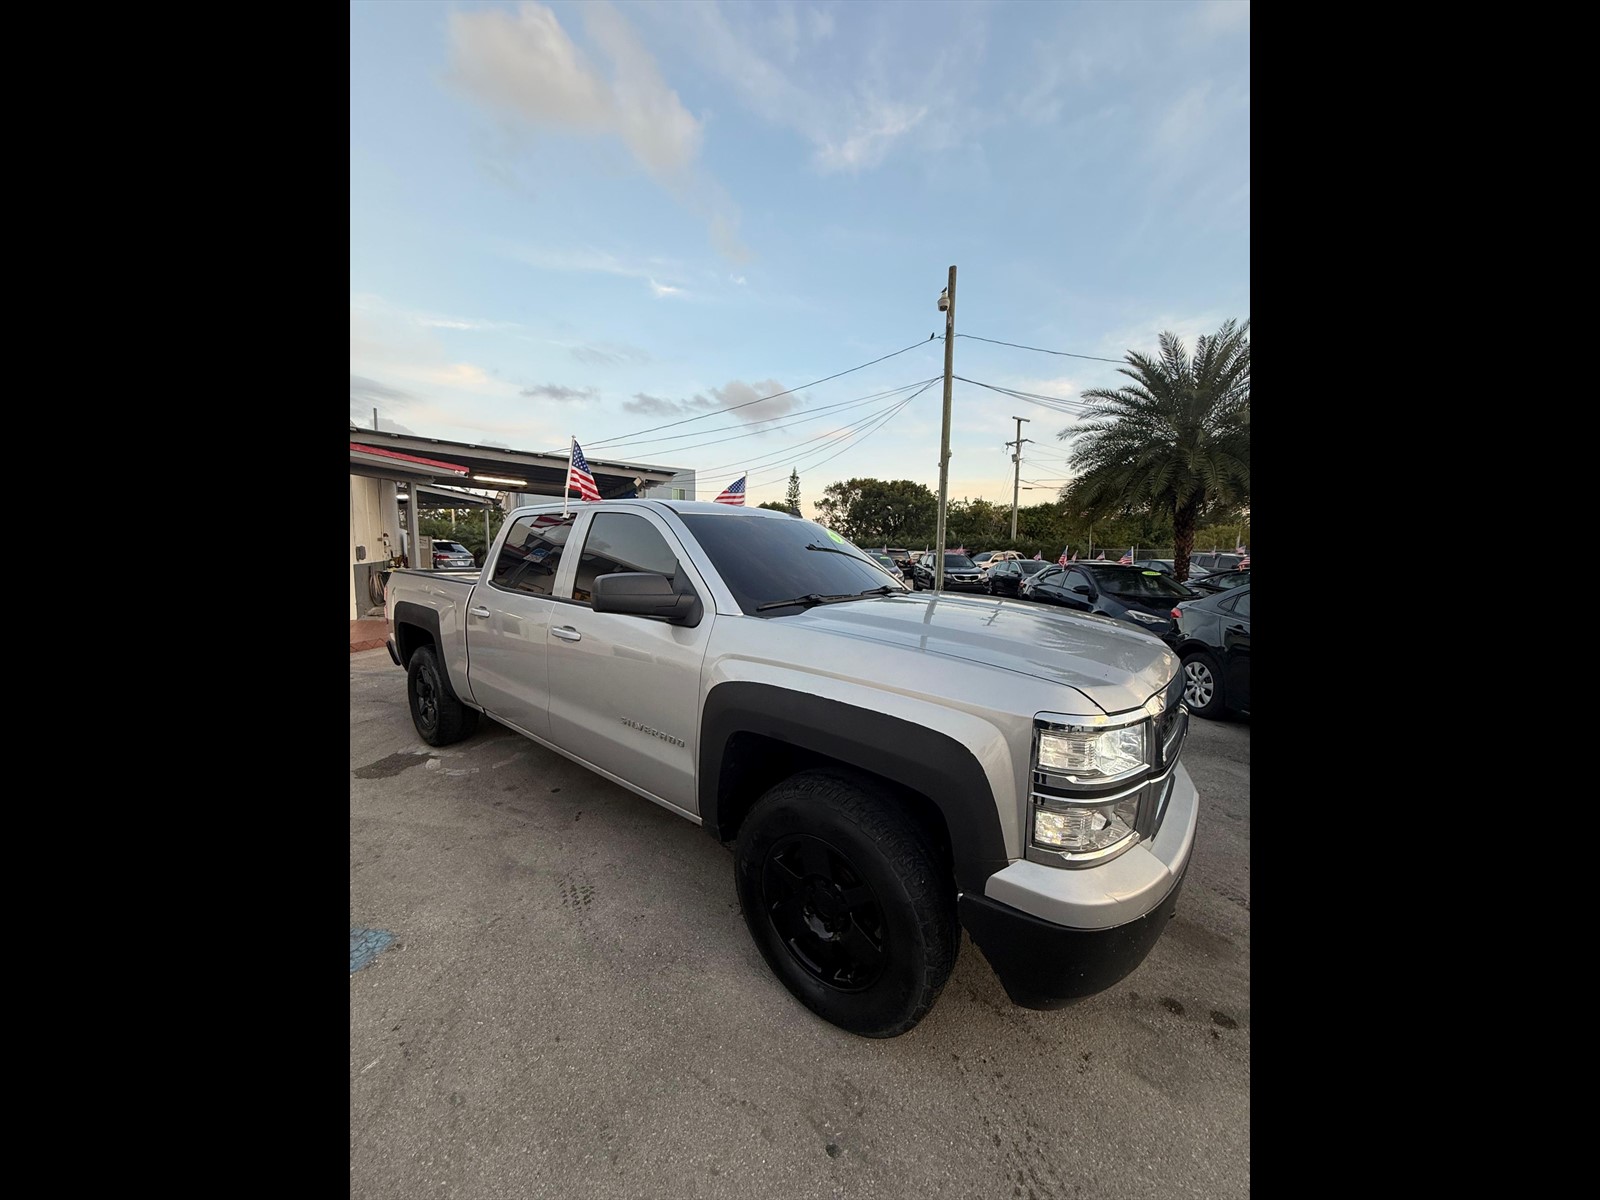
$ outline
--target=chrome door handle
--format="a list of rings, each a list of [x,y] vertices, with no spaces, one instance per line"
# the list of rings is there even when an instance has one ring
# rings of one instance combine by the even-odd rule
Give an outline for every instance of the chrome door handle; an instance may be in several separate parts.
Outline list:
[[[556,637],[566,641],[575,642],[581,640],[581,634],[570,626],[563,627],[553,627],[550,632]]]
[[[491,614],[489,609],[485,606],[477,606],[469,609],[469,615],[475,617],[489,618]]]

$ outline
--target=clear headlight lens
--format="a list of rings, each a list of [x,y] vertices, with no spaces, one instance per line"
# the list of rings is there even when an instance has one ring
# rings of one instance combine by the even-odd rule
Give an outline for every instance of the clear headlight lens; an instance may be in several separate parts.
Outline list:
[[[1134,619],[1143,623],[1152,624],[1163,624],[1164,618],[1145,613],[1141,611],[1129,609],[1127,614]]]
[[[1145,767],[1149,761],[1146,743],[1148,723],[1142,722],[1124,727],[1087,731],[1040,731],[1038,743],[1038,769],[1077,780],[1104,782],[1131,774]]]
[[[1033,839],[1036,844],[1070,854],[1090,854],[1107,849],[1133,835],[1137,820],[1139,801],[1137,793],[1116,802],[1099,806],[1045,803],[1035,809]]]

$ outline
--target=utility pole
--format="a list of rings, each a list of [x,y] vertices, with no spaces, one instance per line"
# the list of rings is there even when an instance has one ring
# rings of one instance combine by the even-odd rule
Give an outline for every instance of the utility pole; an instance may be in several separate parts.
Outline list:
[[[1012,417],[1017,423],[1017,440],[1006,445],[1016,447],[1013,454],[1014,470],[1014,482],[1013,503],[1011,527],[1011,539],[1014,543],[1017,538],[1018,502],[1020,478],[1021,445],[1026,441],[1031,442],[1032,439],[1021,439],[1020,424],[1025,423],[1031,423],[1031,419]]]
[[[953,366],[953,347],[957,267],[950,265],[947,286],[939,301],[939,308],[946,313],[945,364],[939,484],[939,504],[936,525],[935,591],[942,591],[944,579],[944,556],[946,532],[946,509],[947,505]]]

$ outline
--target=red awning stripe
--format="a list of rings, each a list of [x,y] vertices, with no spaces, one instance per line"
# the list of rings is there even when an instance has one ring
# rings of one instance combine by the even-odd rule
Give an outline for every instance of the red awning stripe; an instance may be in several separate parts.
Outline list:
[[[452,472],[463,476],[470,475],[470,469],[451,463],[437,461],[351,442],[349,447],[353,451],[417,464]]]

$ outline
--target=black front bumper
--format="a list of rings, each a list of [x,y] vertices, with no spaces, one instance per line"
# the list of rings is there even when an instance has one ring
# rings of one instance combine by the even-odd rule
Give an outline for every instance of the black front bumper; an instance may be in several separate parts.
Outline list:
[[[959,916],[975,944],[981,949],[1014,1004],[1031,1009],[1057,1009],[1110,988],[1131,973],[1144,960],[1174,914],[1183,882],[1182,876],[1161,903],[1142,918],[1108,929],[1082,930],[1063,927],[970,892],[960,896]]]
[[[406,665],[399,652],[392,636],[386,640],[385,646],[391,658],[395,665],[404,668]]]

